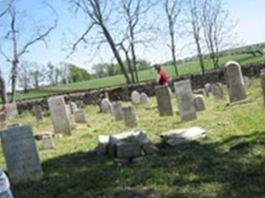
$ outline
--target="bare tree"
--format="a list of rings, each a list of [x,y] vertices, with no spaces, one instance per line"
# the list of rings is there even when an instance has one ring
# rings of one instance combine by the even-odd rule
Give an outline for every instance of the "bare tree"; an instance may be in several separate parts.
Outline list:
[[[122,49],[124,50],[126,57],[128,65],[128,67],[132,66],[135,74],[135,79],[138,83],[139,82],[139,78],[138,73],[137,64],[136,45],[139,43],[147,42],[147,40],[143,40],[141,41],[137,38],[140,34],[144,33],[149,32],[153,29],[152,25],[148,25],[147,23],[142,23],[146,21],[146,15],[151,8],[155,5],[156,5],[157,1],[151,0],[148,1],[144,0],[120,0],[121,7],[122,18],[124,18],[126,23],[125,30],[126,28],[125,35],[125,40],[127,41],[128,45],[127,50],[125,50],[124,46]]]
[[[6,85],[5,80],[2,73],[2,72],[0,68],[0,96],[3,104],[6,104],[8,101],[8,99],[6,91]],[[9,6],[11,4],[6,4],[6,1],[0,1],[0,4],[3,9],[4,10],[0,10],[0,18],[1,18],[8,12]]]
[[[203,58],[202,45],[202,20],[203,14],[202,10],[203,4],[203,0],[187,0],[186,5],[186,9],[188,21],[188,24],[191,30],[191,33],[193,37],[197,50],[197,57],[198,57],[202,73],[205,73],[205,67]]]
[[[24,93],[27,93],[30,87],[30,66],[28,62],[24,61],[19,65],[18,70],[18,82],[20,87],[23,88]]]
[[[15,102],[15,92],[17,81],[18,71],[18,67],[21,57],[28,52],[29,48],[35,44],[36,43],[41,41],[45,42],[45,39],[52,31],[57,25],[57,20],[55,20],[53,25],[43,31],[37,30],[30,40],[23,45],[19,45],[18,40],[18,34],[22,34],[19,30],[17,23],[17,16],[18,16],[15,4],[11,0],[9,11],[8,9],[8,13],[10,20],[10,29],[7,34],[5,38],[11,41],[12,45],[12,56],[8,56],[2,49],[1,51],[7,61],[11,63],[11,79],[12,83],[11,88],[12,93],[11,98],[11,102]],[[18,47],[21,46],[23,47]]]
[[[111,12],[112,10],[108,7],[110,4],[110,0],[74,0],[70,2],[72,2],[75,4],[78,9],[78,10],[82,10],[85,15],[89,20],[89,23],[86,30],[74,44],[71,51],[75,51],[76,47],[82,42],[86,42],[86,36],[90,33],[93,28],[98,27],[100,30],[100,34],[104,35],[105,39],[110,47],[114,56],[116,60],[120,66],[123,74],[126,80],[126,83],[129,84],[131,83],[131,80],[127,72],[121,56],[118,49],[117,48],[117,43],[115,43],[114,38],[107,25],[107,22],[110,17]]]
[[[31,79],[31,83],[35,89],[39,89],[39,88],[41,84],[45,79],[45,68],[41,65],[36,62],[32,62],[30,67],[31,67],[30,72],[29,74]]]
[[[175,69],[175,73],[177,77],[179,74],[177,66],[176,53],[176,43],[175,45],[176,39],[176,32],[175,27],[181,12],[182,4],[182,0],[163,0],[163,4],[165,12],[167,17],[168,23],[168,27],[170,39],[169,49],[170,47],[173,63],[173,65]]]
[[[221,45],[223,44],[224,40],[229,40],[230,34],[233,30],[235,26],[231,23],[229,26],[228,22],[229,16],[228,11],[224,9],[224,4],[223,0],[204,0],[203,7],[203,15],[202,20],[204,35],[206,43],[210,58],[212,61],[212,63],[215,68],[219,67],[219,59],[220,53],[219,55]],[[229,32],[228,30],[229,27]]]

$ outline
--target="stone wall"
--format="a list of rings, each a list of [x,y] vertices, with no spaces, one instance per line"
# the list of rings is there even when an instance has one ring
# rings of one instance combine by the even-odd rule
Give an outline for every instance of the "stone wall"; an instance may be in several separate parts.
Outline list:
[[[87,105],[92,104],[99,104],[100,100],[105,97],[105,93],[108,93],[109,97],[112,101],[119,100],[127,101],[130,100],[130,95],[132,91],[136,90],[139,92],[144,92],[150,96],[155,96],[155,90],[156,82],[152,81],[147,82],[135,85],[132,85],[128,87],[124,86],[111,88],[107,89],[93,90],[84,91],[81,93],[69,93],[64,96],[67,102],[70,100],[75,102],[80,101]],[[193,89],[202,88],[206,82],[220,82],[225,83],[225,76],[224,67],[219,69],[215,69],[207,71],[205,75],[199,74],[185,75],[172,79],[170,85],[173,91],[173,84],[177,81],[186,79],[190,79],[192,84]],[[43,99],[27,101],[18,102],[18,110],[20,114],[25,111],[30,110],[37,104],[41,105],[43,109],[48,109],[47,98],[43,98]],[[256,77],[260,75],[260,70],[265,68],[265,63],[262,64],[248,65],[242,67],[242,71],[245,76],[252,77]]]

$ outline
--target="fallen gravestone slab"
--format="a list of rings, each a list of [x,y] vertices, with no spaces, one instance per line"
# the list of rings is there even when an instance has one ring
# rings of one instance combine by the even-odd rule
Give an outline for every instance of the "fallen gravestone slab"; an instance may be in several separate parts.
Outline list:
[[[33,180],[37,180],[41,179],[42,175],[42,170],[37,150],[35,141],[33,136],[32,127],[23,126],[23,127],[12,128],[5,131],[1,132],[1,139],[3,151],[6,162],[9,175],[12,184],[14,184],[27,182]]]
[[[161,133],[160,136],[162,138],[163,142],[173,147],[182,143],[193,141],[205,136],[206,135],[206,131],[203,129],[199,127],[194,127],[192,128],[187,129],[183,129],[169,130],[171,131]]]

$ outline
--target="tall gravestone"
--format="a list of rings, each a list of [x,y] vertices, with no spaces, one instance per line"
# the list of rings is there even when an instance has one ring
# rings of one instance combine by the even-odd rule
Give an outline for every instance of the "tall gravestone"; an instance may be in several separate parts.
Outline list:
[[[3,151],[6,162],[9,175],[12,183],[14,184],[26,182],[32,180],[37,180],[41,179],[42,175],[42,170],[35,142],[32,131],[32,127],[24,126],[22,127],[12,128],[5,131],[1,132],[1,139]]]
[[[33,111],[37,121],[39,121],[43,120],[43,116],[42,109],[40,105],[36,105],[33,107]]]
[[[51,115],[55,133],[60,133],[68,135],[71,135],[71,129],[70,122],[66,107],[65,101],[63,97],[52,97],[54,98],[49,98],[48,101],[49,108]]]
[[[174,85],[178,103],[179,113],[182,121],[190,121],[196,119],[197,119],[196,110],[194,104],[194,98],[191,86],[191,84],[190,80],[182,80],[184,81],[175,82]]]
[[[156,86],[155,89],[156,96],[159,112],[161,117],[162,116],[169,116],[173,115],[173,109],[172,107],[170,95],[168,87],[164,86]]]
[[[230,103],[240,102],[246,100],[247,100],[246,87],[245,89],[244,81],[241,69],[241,67],[237,62],[231,61],[226,64],[226,73],[227,79],[228,91],[229,95]]]
[[[260,72],[261,83],[263,94],[264,104],[265,106],[265,69],[262,69]]]
[[[137,122],[138,122],[134,107],[130,106],[128,107],[124,107],[122,108],[124,121],[126,127],[131,128],[133,128],[137,126]]]
[[[112,103],[113,109],[113,113],[116,121],[119,121],[123,119],[122,104],[120,101],[116,101]]]

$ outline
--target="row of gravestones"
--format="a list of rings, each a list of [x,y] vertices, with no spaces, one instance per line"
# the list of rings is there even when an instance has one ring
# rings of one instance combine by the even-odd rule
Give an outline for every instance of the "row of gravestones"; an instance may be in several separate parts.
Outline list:
[[[132,106],[130,106],[122,107],[122,103],[121,101],[117,101],[111,102],[108,98],[104,98],[101,102],[100,107],[102,113],[108,113],[113,115],[116,121],[119,121],[124,120],[125,126],[129,128],[132,128],[137,126],[137,121],[138,119],[135,112],[135,108]]]
[[[12,128],[1,132],[1,139],[4,156],[6,161],[11,182],[14,184],[31,180],[35,180],[42,177],[42,170],[33,134],[31,127],[24,126],[22,127]],[[193,94],[191,90],[190,80],[186,80],[184,81],[176,82],[174,85],[179,105],[179,111],[182,120],[190,120],[196,118],[196,107],[195,103],[203,103],[202,96],[193,98]],[[231,63],[227,65],[229,94],[230,102],[235,103],[245,101],[247,97],[242,76],[241,69],[239,65],[235,63]],[[70,122],[67,113],[65,101],[62,97],[57,97],[49,99],[49,106],[56,134],[57,133],[71,134]],[[156,93],[160,114],[161,115],[172,115],[173,113],[170,101],[170,94],[168,88],[163,86],[158,86],[156,89]],[[135,114],[133,107],[122,108],[123,112],[123,117],[129,117],[129,120],[137,120]],[[261,71],[262,86],[264,93],[264,99],[265,97],[265,70]],[[118,102],[112,106],[121,106]],[[130,121],[130,127],[135,126],[136,121],[132,126]]]

